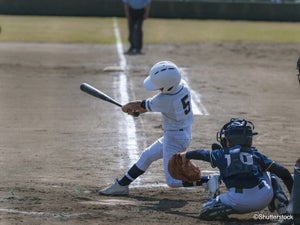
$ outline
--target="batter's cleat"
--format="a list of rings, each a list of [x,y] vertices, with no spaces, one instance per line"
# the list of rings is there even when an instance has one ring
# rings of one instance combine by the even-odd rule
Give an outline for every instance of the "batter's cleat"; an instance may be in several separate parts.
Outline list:
[[[221,177],[218,175],[211,175],[209,178],[208,183],[207,181],[207,186],[210,193],[211,193],[211,197],[215,197],[214,198],[220,193],[219,188],[220,182],[219,178]]]
[[[128,195],[129,193],[129,186],[122,186],[119,184],[117,179],[116,178],[115,183],[114,183],[111,185],[101,190],[99,190],[99,195],[113,195],[117,196],[124,195]]]

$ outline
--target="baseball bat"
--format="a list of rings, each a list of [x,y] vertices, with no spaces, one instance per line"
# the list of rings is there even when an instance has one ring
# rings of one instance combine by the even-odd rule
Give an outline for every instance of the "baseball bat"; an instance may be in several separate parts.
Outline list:
[[[82,83],[80,86],[80,88],[82,91],[87,93],[93,96],[103,100],[111,103],[116,105],[120,107],[122,107],[122,105],[118,102],[106,94],[94,87],[86,83]]]
[[[82,83],[80,86],[80,88],[82,91],[87,93],[93,96],[105,101],[116,105],[120,107],[122,107],[122,104],[117,101],[103,92],[94,87],[93,86],[86,83]],[[139,112],[134,112],[133,116],[136,117],[140,116],[139,115]]]

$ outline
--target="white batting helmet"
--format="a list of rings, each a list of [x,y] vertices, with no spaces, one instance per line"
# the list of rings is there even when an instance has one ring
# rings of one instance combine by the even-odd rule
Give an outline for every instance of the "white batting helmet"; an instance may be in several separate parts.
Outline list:
[[[173,62],[167,61],[162,61],[157,63],[150,69],[149,75],[144,81],[144,85],[145,89],[150,90],[157,90],[162,89],[162,93],[163,91],[165,93],[170,92],[174,89],[173,88],[178,86],[181,80],[181,74],[178,68]]]

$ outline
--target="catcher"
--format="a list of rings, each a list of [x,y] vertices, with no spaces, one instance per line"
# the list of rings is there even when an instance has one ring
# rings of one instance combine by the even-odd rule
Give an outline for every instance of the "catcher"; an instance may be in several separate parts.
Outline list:
[[[204,203],[199,218],[206,220],[224,219],[231,214],[236,214],[247,213],[264,209],[268,205],[271,212],[275,210],[280,214],[285,214],[288,203],[288,201],[278,177],[282,179],[290,194],[293,186],[293,178],[287,169],[278,163],[275,162],[257,150],[252,144],[253,136],[257,134],[253,132],[254,128],[253,124],[249,121],[241,119],[231,119],[228,123],[227,122],[217,134],[217,139],[222,146],[214,144],[214,151],[200,149],[187,152],[179,153],[182,159],[183,163],[192,159],[207,161],[211,163],[212,167],[216,167],[220,170],[220,175],[228,191],[213,198]]]

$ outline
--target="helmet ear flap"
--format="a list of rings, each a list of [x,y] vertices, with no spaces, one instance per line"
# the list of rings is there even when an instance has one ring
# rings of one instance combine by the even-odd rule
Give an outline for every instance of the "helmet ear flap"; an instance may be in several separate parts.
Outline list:
[[[225,131],[227,127],[230,123],[231,122],[227,123],[223,126],[219,132],[217,132],[217,140],[221,145],[224,149],[225,148],[227,147],[227,139],[225,137]]]

